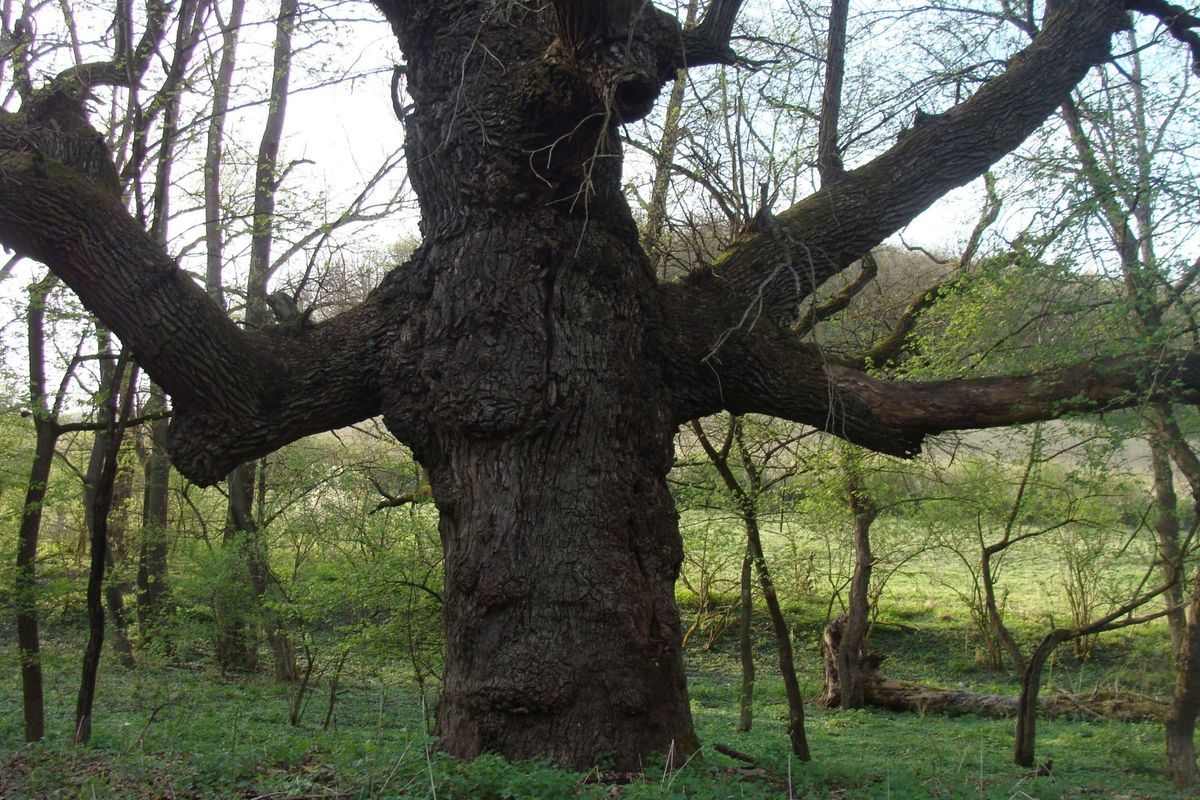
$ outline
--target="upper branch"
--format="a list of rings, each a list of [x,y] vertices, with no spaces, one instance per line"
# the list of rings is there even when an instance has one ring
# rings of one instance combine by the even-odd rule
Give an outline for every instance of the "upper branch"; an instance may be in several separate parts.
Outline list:
[[[1195,29],[1200,27],[1200,18],[1183,8],[1161,0],[1126,0],[1126,7],[1130,10],[1158,18],[1172,36],[1189,47],[1193,60],[1193,71],[1200,75],[1200,36]]]
[[[969,182],[1018,145],[1051,115],[1091,66],[1108,58],[1111,35],[1129,24],[1121,1],[1063,0],[1053,5],[1042,31],[1027,49],[1013,57],[1004,73],[981,87],[971,98],[939,115],[921,115],[892,148],[867,164],[850,172],[777,216],[756,235],[744,237],[707,268],[695,272],[688,286],[730,306],[726,318],[736,324],[752,324],[763,317],[785,326],[795,321],[802,301],[818,286],[918,215],[949,190]]]
[[[713,64],[737,64],[742,61],[730,46],[733,29],[743,0],[712,0],[700,22],[694,29],[683,31],[679,67],[690,67]]]

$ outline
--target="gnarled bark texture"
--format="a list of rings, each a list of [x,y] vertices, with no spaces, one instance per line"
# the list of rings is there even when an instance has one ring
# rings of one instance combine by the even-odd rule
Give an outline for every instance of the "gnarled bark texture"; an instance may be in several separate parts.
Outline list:
[[[314,326],[240,330],[129,216],[101,175],[72,162],[33,107],[0,116],[0,241],[50,265],[129,346],[175,404],[169,444],[178,469],[199,482],[218,481],[235,466],[310,433],[341,427],[379,412],[428,470],[446,554],[447,665],[437,727],[443,748],[462,757],[489,751],[586,767],[604,755],[617,769],[636,769],[650,753],[688,754],[697,747],[687,703],[673,590],[681,558],[676,516],[665,481],[676,425],[719,410],[766,413],[814,425],[881,452],[912,454],[931,431],[999,425],[1137,403],[1148,386],[1196,403],[1200,356],[1141,354],[1037,376],[936,384],[891,383],[833,365],[788,328],[806,296],[949,190],[978,176],[1043,122],[1091,66],[1107,57],[1110,36],[1128,22],[1118,0],[1059,0],[1036,41],[969,101],[915,125],[891,150],[789,209],[682,284],[657,285],[621,191],[617,124],[648,113],[660,88],[682,67],[736,61],[727,44],[740,2],[715,0],[691,31],[653,5],[625,0],[533,2],[378,0],[405,50],[407,166],[421,205],[423,246],[358,308]]]

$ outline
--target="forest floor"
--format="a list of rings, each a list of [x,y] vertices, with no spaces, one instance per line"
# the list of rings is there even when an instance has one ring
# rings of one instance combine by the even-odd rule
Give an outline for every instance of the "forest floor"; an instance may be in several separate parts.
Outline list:
[[[511,764],[490,756],[466,764],[438,755],[427,733],[420,694],[402,674],[350,667],[342,678],[328,726],[329,683],[323,674],[313,681],[297,725],[290,722],[295,688],[274,684],[267,675],[221,676],[201,652],[124,671],[106,654],[102,668],[91,745],[74,748],[68,743],[78,677],[80,642],[76,636],[46,641],[48,737],[41,745],[21,745],[20,686],[10,624],[0,635],[0,798],[257,798],[470,798],[842,798],[1178,798],[1165,775],[1161,725],[1089,719],[1041,721],[1038,733],[1038,761],[1053,759],[1051,775],[1035,777],[1011,762],[1013,721],[865,711],[827,712],[809,706],[807,727],[814,760],[803,764],[788,757],[786,708],[765,618],[755,647],[758,669],[754,730],[735,733],[739,676],[735,631],[730,629],[707,651],[703,635],[693,639],[688,656],[692,709],[704,749],[681,769],[650,763],[638,776],[564,772],[536,764]],[[934,609],[919,608],[876,629],[873,646],[889,654],[883,670],[897,677],[987,692],[1016,692],[1016,686],[1005,673],[978,667],[968,630]],[[1169,678],[1162,628],[1152,627],[1098,642],[1089,659],[1076,659],[1064,651],[1046,676],[1049,687],[1078,692],[1101,686],[1163,697]],[[794,613],[806,697],[819,694],[818,609]],[[749,767],[713,750],[718,742],[755,757],[757,764]]]

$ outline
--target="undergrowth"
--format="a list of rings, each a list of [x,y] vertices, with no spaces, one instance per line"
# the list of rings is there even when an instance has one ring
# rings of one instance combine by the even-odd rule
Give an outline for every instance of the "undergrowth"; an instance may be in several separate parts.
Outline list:
[[[390,798],[538,799],[587,798],[1178,798],[1163,773],[1161,726],[1100,721],[1042,721],[1039,726],[1038,759],[1054,759],[1050,776],[1033,777],[1011,763],[1012,721],[896,714],[874,711],[827,712],[808,707],[808,731],[815,761],[803,764],[789,757],[784,699],[765,623],[755,648],[759,667],[753,730],[735,733],[739,676],[735,636],[727,633],[712,650],[688,648],[692,711],[704,749],[680,768],[650,762],[635,774],[566,772],[540,763],[512,763],[490,755],[465,764],[438,753],[420,697],[405,675],[360,672],[343,675],[330,727],[323,729],[329,686],[318,680],[298,725],[288,724],[293,688],[281,686],[260,675],[222,676],[200,660],[152,663],[127,673],[105,657],[92,745],[78,748],[67,745],[78,668],[75,637],[46,642],[48,741],[38,745],[21,745],[20,698],[13,642],[3,642],[0,670],[12,677],[0,687],[0,798]],[[887,672],[910,678],[986,691],[1015,691],[1011,677],[972,664],[961,622],[941,620],[932,613],[877,627],[873,644],[889,653]],[[1103,682],[1161,692],[1164,670],[1148,666],[1144,651],[1161,632],[1149,629],[1109,642],[1084,664],[1061,658],[1049,679],[1067,689]],[[810,699],[819,692],[819,664],[813,643],[820,621],[814,609],[791,609],[802,658],[804,691]],[[756,764],[743,764],[712,749],[718,742],[754,757]]]

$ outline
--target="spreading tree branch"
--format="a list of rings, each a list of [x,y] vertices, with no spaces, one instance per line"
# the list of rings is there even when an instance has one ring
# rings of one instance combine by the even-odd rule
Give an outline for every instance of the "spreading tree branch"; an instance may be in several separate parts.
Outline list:
[[[21,143],[18,116],[0,111],[0,242],[47,265],[91,308],[101,310],[106,323],[135,352],[137,359],[177,401],[169,439],[173,460],[182,473],[201,484],[215,482],[237,463],[262,455],[303,436],[360,421],[378,412],[379,402],[372,376],[384,327],[396,316],[396,298],[380,290],[362,306],[324,323],[299,330],[270,327],[253,333],[239,329],[127,212],[120,199],[63,168],[52,169]]]
[[[1091,360],[1028,375],[934,381],[888,381],[852,367],[833,363],[826,354],[791,331],[763,326],[752,333],[739,330],[725,333],[719,349],[705,346],[716,325],[690,307],[667,307],[675,330],[683,318],[692,331],[664,342],[670,351],[683,356],[667,368],[675,402],[674,413],[679,423],[725,410],[740,414],[761,413],[806,424],[881,453],[907,457],[917,454],[926,436],[950,430],[992,428],[1055,418],[1074,412],[1101,412],[1136,406],[1156,397],[1169,397],[1178,402],[1200,405],[1200,353],[1133,353],[1126,356]],[[690,358],[702,363],[698,371],[687,368]]]
[[[973,97],[939,115],[921,115],[890,150],[776,216],[773,225],[736,243],[707,268],[693,273],[686,286],[700,295],[693,301],[724,307],[724,319],[732,326],[751,327],[761,319],[787,326],[796,320],[802,301],[824,282],[914,218],[947,191],[973,180],[1027,137],[1053,113],[1092,66],[1108,58],[1111,35],[1129,24],[1122,3],[1115,1],[1064,0],[1054,5],[1043,29],[1031,45],[1010,60],[1008,70],[979,89]]]

